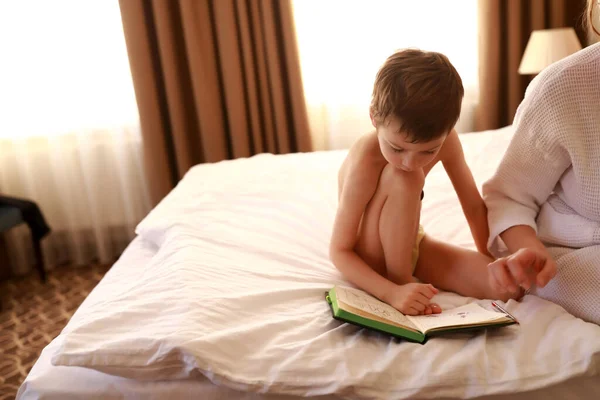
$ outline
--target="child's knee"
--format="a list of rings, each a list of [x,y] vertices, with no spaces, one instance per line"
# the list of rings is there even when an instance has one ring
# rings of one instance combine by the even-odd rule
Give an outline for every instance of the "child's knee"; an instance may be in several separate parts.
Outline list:
[[[388,196],[413,196],[420,197],[424,184],[424,178],[420,172],[406,172],[390,166],[391,170],[388,173],[386,181]]]

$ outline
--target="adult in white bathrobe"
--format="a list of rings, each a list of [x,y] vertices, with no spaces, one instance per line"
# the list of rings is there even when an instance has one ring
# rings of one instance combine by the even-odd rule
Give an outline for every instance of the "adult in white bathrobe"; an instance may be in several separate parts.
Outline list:
[[[520,285],[531,293],[559,304],[571,313],[585,320],[600,324],[600,43],[596,43],[550,66],[532,81],[514,119],[514,136],[495,174],[483,187],[483,197],[487,206],[490,234],[488,249],[494,255],[501,258],[490,266],[495,286],[512,289]],[[588,16],[594,7],[600,8],[600,0],[589,0]],[[594,24],[600,27],[600,20]]]

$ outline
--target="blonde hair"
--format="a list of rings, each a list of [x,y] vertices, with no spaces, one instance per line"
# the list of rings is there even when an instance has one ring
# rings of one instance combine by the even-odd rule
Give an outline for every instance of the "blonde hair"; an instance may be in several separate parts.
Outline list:
[[[599,30],[600,28],[596,28],[595,23],[594,15],[595,3],[598,3],[598,0],[588,0],[587,3],[586,18],[585,18],[589,29],[590,39],[592,41],[593,41],[592,32],[596,34],[596,35],[600,37],[600,32]]]

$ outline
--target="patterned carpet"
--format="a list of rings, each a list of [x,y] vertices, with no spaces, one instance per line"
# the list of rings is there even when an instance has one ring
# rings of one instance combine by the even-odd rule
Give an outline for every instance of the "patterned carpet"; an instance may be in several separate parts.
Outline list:
[[[19,387],[38,357],[41,351],[52,339],[58,335],[84,299],[105,274],[109,267],[100,265],[80,268],[66,267],[57,268],[49,273],[47,284],[42,284],[35,273],[24,277],[0,282],[0,303],[3,307],[0,311],[0,400],[13,400]]]

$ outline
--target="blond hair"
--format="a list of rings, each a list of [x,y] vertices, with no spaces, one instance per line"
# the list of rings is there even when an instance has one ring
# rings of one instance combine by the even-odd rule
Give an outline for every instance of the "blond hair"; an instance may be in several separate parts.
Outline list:
[[[589,30],[589,32],[590,40],[593,41],[592,32],[596,34],[596,35],[600,37],[600,32],[599,30],[600,28],[596,28],[595,24],[594,15],[594,11],[595,7],[593,6],[599,1],[595,0],[588,0],[587,3],[587,7],[585,20],[586,20]]]

